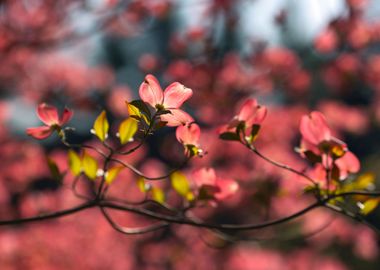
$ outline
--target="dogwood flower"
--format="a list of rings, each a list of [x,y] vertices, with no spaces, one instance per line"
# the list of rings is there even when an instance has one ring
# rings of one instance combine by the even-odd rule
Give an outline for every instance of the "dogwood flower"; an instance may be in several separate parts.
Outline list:
[[[302,156],[307,158],[314,163],[321,163],[325,169],[332,169],[336,167],[339,173],[336,180],[342,180],[347,178],[348,174],[358,172],[360,169],[360,162],[356,156],[351,152],[348,149],[347,145],[342,141],[332,136],[332,132],[323,114],[317,111],[313,111],[309,115],[305,115],[301,118],[300,125],[300,132],[302,136],[301,144],[298,150]]]
[[[199,188],[199,197],[205,197],[206,199],[210,198],[214,198],[218,200],[222,200],[234,194],[238,191],[239,187],[238,183],[232,179],[227,179],[221,178],[216,176],[215,170],[212,168],[202,168],[197,170],[192,173],[192,177],[196,186]]]
[[[201,131],[199,126],[194,123],[190,123],[192,124],[182,125],[177,127],[176,132],[176,137],[179,142],[185,147],[185,154],[191,156],[197,155],[201,155],[203,152],[199,145],[200,135]]]
[[[145,102],[158,111],[168,111],[170,112],[160,115],[161,121],[166,122],[168,126],[177,126],[185,124],[194,121],[192,117],[181,109],[182,104],[192,96],[193,92],[192,90],[177,82],[171,84],[163,91],[158,81],[154,75],[148,74],[145,78],[144,82],[140,85],[139,92],[140,98]]]
[[[56,107],[43,103],[38,106],[37,111],[37,115],[41,121],[45,124],[44,126],[28,128],[26,132],[28,135],[41,140],[46,138],[50,136],[55,130],[60,131],[62,126],[68,122],[73,116],[73,112],[69,109],[65,108],[60,118]]]

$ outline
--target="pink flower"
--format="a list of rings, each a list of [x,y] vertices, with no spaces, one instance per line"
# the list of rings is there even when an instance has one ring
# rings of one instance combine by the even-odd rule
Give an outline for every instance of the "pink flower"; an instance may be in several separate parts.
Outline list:
[[[304,115],[301,120],[300,125],[300,131],[304,140],[309,143],[313,145],[317,145],[324,141],[329,141],[331,138],[331,132],[326,120],[323,114],[317,111],[313,111],[308,115]]]
[[[193,92],[192,90],[177,82],[171,84],[163,91],[158,81],[155,76],[150,74],[145,77],[144,82],[140,86],[139,90],[139,94],[142,100],[147,103],[154,108],[158,110],[168,110],[171,112],[160,116],[162,121],[166,121],[168,126],[176,126],[187,123],[193,121],[193,118],[185,112],[179,109],[185,101],[189,99],[192,96]]]
[[[228,129],[235,128],[242,122],[244,122],[246,127],[250,127],[253,125],[259,125],[262,123],[266,116],[267,112],[267,108],[264,106],[259,105],[256,99],[247,99],[243,104],[240,109],[238,114],[234,117],[228,126]]]
[[[37,111],[38,118],[46,125],[44,126],[28,128],[26,131],[28,135],[33,137],[37,139],[44,139],[48,137],[56,130],[58,130],[72,118],[73,113],[70,109],[65,108],[61,117],[59,117],[57,108],[46,104],[47,103],[43,103],[38,106]]]
[[[218,200],[222,200],[236,193],[239,188],[238,184],[235,180],[231,179],[225,179],[217,177],[214,169],[210,168],[203,168],[193,172],[192,176],[197,187],[204,192],[206,192],[208,196],[213,197]]]
[[[178,126],[176,130],[176,137],[179,142],[184,145],[186,154],[191,156],[195,155],[199,155],[203,152],[199,147],[200,131],[201,133],[200,128],[197,124],[193,123],[190,123],[192,124]]]
[[[348,174],[353,173],[357,173],[360,169],[360,162],[356,156],[351,152],[347,151],[343,156],[335,161],[335,163],[339,169],[339,179],[343,179],[347,178]]]
[[[344,180],[351,173],[357,173],[360,169],[360,163],[357,157],[353,153],[349,151],[346,144],[342,141],[332,136],[331,131],[323,114],[314,110],[310,115],[303,116],[300,123],[300,131],[302,135],[301,144],[299,151],[303,157],[307,158],[314,163],[320,163],[325,169],[331,169],[335,166],[339,170],[338,179],[335,180]]]

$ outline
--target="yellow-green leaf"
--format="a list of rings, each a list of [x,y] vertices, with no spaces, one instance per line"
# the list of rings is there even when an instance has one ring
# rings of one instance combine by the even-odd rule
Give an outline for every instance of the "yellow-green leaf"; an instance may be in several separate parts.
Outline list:
[[[91,156],[85,152],[84,151],[82,162],[83,170],[86,176],[92,180],[95,180],[97,176],[98,166],[98,164],[96,160]]]
[[[138,124],[136,120],[132,118],[128,118],[121,123],[119,127],[119,137],[121,144],[125,144],[131,140],[137,131],[138,129]]]
[[[356,181],[355,179],[355,188],[360,190],[369,188],[374,187],[375,179],[375,175],[372,173],[366,173],[361,175],[360,175]]]
[[[162,189],[161,189],[157,187],[153,187],[151,191],[152,193],[152,199],[157,202],[162,203],[166,202],[165,201],[165,194]]]
[[[128,111],[130,117],[131,116],[141,117],[141,113],[139,109],[135,106],[127,101],[126,102],[127,107]]]
[[[118,175],[120,172],[124,167],[120,166],[115,166],[111,168],[105,173],[105,180],[107,184],[111,184]]]
[[[172,186],[177,193],[186,198],[187,198],[188,194],[190,191],[190,186],[188,181],[186,177],[183,173],[179,172],[173,172],[170,177]]]
[[[379,199],[370,199],[366,201],[362,204],[362,207],[360,211],[363,215],[366,215],[373,211],[378,205],[379,203]]]
[[[82,169],[81,160],[77,153],[74,151],[70,149],[68,152],[68,164],[70,169],[74,176],[78,176],[81,173]]]
[[[93,128],[93,132],[102,142],[108,137],[109,123],[106,117],[106,113],[107,112],[103,111],[102,112],[97,118],[94,123]]]
[[[148,190],[147,187],[146,182],[145,184],[145,179],[142,177],[140,177],[137,181],[137,185],[140,191],[144,193]]]

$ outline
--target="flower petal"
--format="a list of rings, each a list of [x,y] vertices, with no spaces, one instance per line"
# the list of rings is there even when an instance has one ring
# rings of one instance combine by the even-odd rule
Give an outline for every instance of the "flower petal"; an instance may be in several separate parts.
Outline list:
[[[301,120],[300,125],[300,131],[304,139],[310,143],[316,145],[323,141],[329,141],[331,138],[331,132],[326,120],[323,114],[317,111],[313,111],[308,115],[304,115]]]
[[[340,173],[340,178],[341,180],[345,179],[348,175],[350,173],[357,173],[360,169],[360,162],[358,159],[352,152],[348,151],[340,158],[335,161],[335,162],[339,169]]]
[[[144,82],[140,85],[139,92],[140,98],[145,102],[154,107],[158,104],[162,104],[163,102],[163,92],[161,87],[158,81],[155,76],[154,76],[150,74],[145,77],[145,78]]]
[[[238,183],[235,180],[231,179],[222,179],[218,178],[216,182],[218,187],[220,191],[216,193],[215,194],[215,198],[219,200],[222,200],[234,194],[238,191],[239,187]]]
[[[29,128],[26,130],[27,135],[28,135],[40,140],[44,139],[48,137],[52,134],[53,130],[48,126],[43,126],[39,127],[35,127]]]
[[[179,109],[173,109],[172,108],[171,113],[164,114],[160,116],[161,120],[162,121],[167,122],[167,126],[172,127],[183,125],[193,122],[194,120],[190,115],[183,111]]]
[[[185,101],[187,100],[192,96],[193,92],[192,90],[177,82],[174,82],[167,87],[164,92],[164,100],[163,104],[165,108],[170,109],[176,108],[180,108]]]
[[[67,108],[65,108],[61,117],[59,121],[59,125],[61,126],[67,123],[71,119],[73,115],[73,111]]]
[[[254,114],[258,105],[258,104],[256,99],[247,99],[243,104],[240,110],[238,115],[238,119],[241,121],[246,121],[250,118],[252,114]]]
[[[196,185],[199,188],[206,185],[209,186],[215,186],[216,184],[216,174],[214,169],[212,168],[202,168],[197,170],[192,173],[192,178]]]
[[[193,123],[193,124],[183,126],[183,125],[178,126],[176,130],[176,137],[179,142],[185,145],[187,144],[196,146],[199,144],[200,134],[200,128],[197,124]]]
[[[37,109],[37,114],[40,120],[45,124],[49,126],[60,123],[59,122],[59,120],[57,108],[53,106],[51,106],[45,103],[43,103],[39,105]]]

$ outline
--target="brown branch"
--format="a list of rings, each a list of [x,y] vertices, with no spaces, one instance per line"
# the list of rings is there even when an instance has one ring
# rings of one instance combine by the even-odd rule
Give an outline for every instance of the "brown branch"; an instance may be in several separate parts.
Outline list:
[[[45,220],[58,218],[64,216],[70,215],[95,206],[98,204],[94,201],[90,201],[83,204],[68,209],[55,212],[51,213],[43,214],[31,217],[15,219],[5,220],[0,220],[0,226],[21,224]]]
[[[130,227],[121,226],[114,221],[105,208],[101,207],[100,208],[103,215],[111,226],[117,231],[124,234],[129,235],[142,234],[155,231],[161,229],[162,229],[170,225],[169,223],[165,222],[160,222],[156,224],[146,226],[142,227],[128,228]]]

